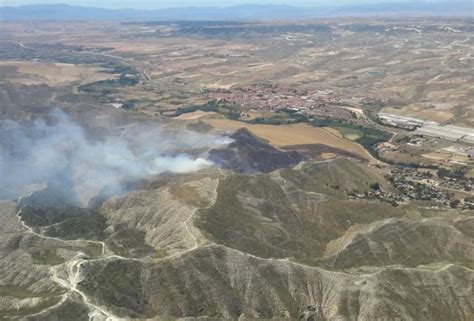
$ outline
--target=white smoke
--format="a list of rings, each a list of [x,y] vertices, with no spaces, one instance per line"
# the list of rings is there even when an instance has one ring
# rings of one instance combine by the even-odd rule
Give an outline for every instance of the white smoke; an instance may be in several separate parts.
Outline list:
[[[13,198],[24,192],[28,187],[34,184],[53,182],[61,187],[70,189],[78,198],[84,204],[106,188],[111,194],[121,191],[123,179],[140,178],[168,171],[179,173],[184,173],[196,171],[213,164],[204,157],[206,149],[223,146],[230,142],[228,138],[187,131],[182,131],[177,134],[166,132],[155,125],[140,126],[124,132],[119,137],[110,135],[93,141],[87,138],[83,128],[70,120],[68,116],[56,110],[53,114],[49,115],[50,121],[38,120],[27,125],[7,120],[0,122],[0,198]],[[191,155],[185,151],[199,148],[199,155]]]

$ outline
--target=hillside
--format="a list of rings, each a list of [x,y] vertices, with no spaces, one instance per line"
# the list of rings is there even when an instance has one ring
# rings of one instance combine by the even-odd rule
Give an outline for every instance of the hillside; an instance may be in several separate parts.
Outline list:
[[[138,183],[137,190],[106,200],[93,214],[106,224],[94,235],[77,227],[89,224],[90,212],[74,216],[77,235],[66,233],[69,217],[53,215],[47,220],[33,222],[34,210],[52,213],[52,206],[38,207],[37,202],[48,193],[36,194],[24,200],[20,217],[26,225],[22,225],[14,218],[19,205],[12,203],[1,203],[3,223],[10,232],[3,236],[6,246],[1,259],[3,290],[9,299],[1,304],[19,304],[16,311],[2,312],[4,316],[26,314],[52,307],[26,320],[61,320],[61,316],[75,314],[78,320],[86,319],[89,312],[104,317],[170,319],[200,316],[204,320],[236,319],[309,320],[391,320],[398,318],[417,320],[467,320],[474,312],[470,303],[473,299],[473,234],[465,227],[473,224],[470,216],[461,215],[455,220],[444,218],[452,215],[441,211],[429,220],[414,219],[407,208],[372,200],[350,199],[347,193],[353,190],[367,191],[374,182],[388,189],[388,181],[366,165],[343,159],[306,164],[265,174],[239,174],[228,171],[205,171],[189,175],[166,175]],[[10,264],[22,264],[23,278],[8,275]],[[33,230],[24,228],[33,224]],[[85,306],[81,297],[87,297]]]
[[[188,321],[254,320],[281,321],[474,321],[474,81],[472,1],[401,1],[366,4],[344,1],[329,6],[299,7],[260,0],[267,5],[203,6],[151,10],[90,8],[57,4],[0,8],[0,320],[57,321],[179,320]],[[110,7],[119,8],[126,3],[108,0]],[[155,1],[149,7],[164,5]]]

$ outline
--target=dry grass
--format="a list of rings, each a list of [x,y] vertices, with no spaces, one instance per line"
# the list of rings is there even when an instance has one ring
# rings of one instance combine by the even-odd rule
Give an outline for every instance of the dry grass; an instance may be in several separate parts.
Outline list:
[[[430,152],[432,153],[423,154],[422,156],[429,159],[440,161],[445,161],[464,162],[468,162],[469,160],[468,156],[457,155],[449,153],[441,152]]]
[[[383,158],[389,160],[396,162],[403,163],[417,163],[428,164],[432,164],[434,161],[424,157],[416,155],[410,155],[410,154],[406,152],[392,151],[387,151],[382,154]]]
[[[344,150],[358,155],[368,160],[373,160],[370,155],[361,145],[342,138],[338,132],[333,129],[327,128],[318,128],[302,124],[273,126],[275,125],[255,125],[224,119],[205,119],[204,121],[215,128],[223,130],[236,130],[242,128],[246,128],[259,137],[264,139],[274,146],[280,147],[311,144],[323,144]]]
[[[387,113],[401,116],[417,118],[427,120],[439,122],[441,123],[450,120],[453,116],[452,111],[447,109],[442,110],[442,109],[431,108],[424,106],[410,105],[402,109],[390,108],[384,108],[383,112]]]
[[[82,84],[107,79],[113,78],[113,74],[102,73],[100,68],[92,67],[77,66],[73,64],[55,63],[40,63],[24,61],[16,61],[14,62],[0,62],[0,67],[6,67],[10,66],[16,68],[16,72],[14,76],[9,78],[9,82],[19,83],[29,85],[37,84],[62,85],[72,83]]]
[[[348,228],[342,236],[336,239],[334,239],[327,243],[324,255],[326,257],[328,257],[335,254],[342,249],[345,245],[351,241],[356,237],[361,234],[367,231],[369,225],[359,224],[354,224]]]
[[[199,193],[194,186],[189,185],[185,184],[175,184],[170,187],[169,190],[170,193],[174,198],[196,207],[203,207],[207,205],[207,201],[203,200]]]
[[[337,157],[338,155],[334,153],[322,153],[321,156],[323,159],[331,159]]]
[[[423,154],[422,156],[429,159],[433,160],[442,161],[446,161],[451,158],[451,155],[447,153],[430,152],[432,153]]]
[[[174,119],[183,120],[193,120],[201,118],[207,116],[215,115],[217,113],[213,112],[207,112],[198,110],[194,112],[182,114],[181,115],[174,118]]]
[[[474,178],[474,169],[471,169],[467,174],[466,176],[470,178]]]
[[[346,37],[347,30],[333,23],[334,32],[329,41],[314,34],[294,36],[292,41],[284,40],[281,34],[276,35],[254,32],[251,36],[207,37],[187,36],[183,34],[167,37],[153,36],[157,26],[135,25],[124,25],[119,22],[94,22],[46,22],[26,24],[5,22],[0,24],[13,40],[27,44],[35,42],[81,46],[91,51],[113,57],[120,57],[127,63],[145,71],[151,79],[148,84],[161,90],[135,93],[138,97],[146,95],[158,103],[143,107],[156,112],[158,104],[160,110],[192,105],[192,99],[182,99],[173,105],[165,96],[172,91],[197,93],[204,89],[226,89],[251,83],[266,82],[294,86],[306,89],[312,94],[320,90],[332,89],[337,97],[353,99],[349,106],[343,106],[362,118],[364,106],[361,102],[364,98],[388,100],[402,103],[397,105],[388,104],[384,112],[443,122],[455,115],[457,123],[471,126],[474,122],[474,114],[470,113],[460,116],[455,113],[456,106],[472,106],[472,78],[469,72],[472,68],[471,49],[467,44],[458,45],[460,37],[467,39],[470,35],[468,31],[458,34],[442,31],[426,34],[422,48],[412,48],[411,43],[418,40],[416,34],[387,37],[383,34],[375,36],[362,32],[356,36]],[[390,22],[380,21],[389,28],[393,25],[412,25],[411,21]],[[394,60],[392,45],[401,50]],[[313,41],[317,46],[305,46],[307,39]],[[181,77],[185,82],[177,84],[173,81]],[[446,22],[441,20],[438,25],[443,26]],[[456,51],[449,49],[454,44]],[[175,26],[164,26],[171,30]]]

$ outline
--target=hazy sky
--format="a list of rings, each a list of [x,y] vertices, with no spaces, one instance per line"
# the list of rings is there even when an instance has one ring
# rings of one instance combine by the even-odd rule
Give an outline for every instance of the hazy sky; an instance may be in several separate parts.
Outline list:
[[[202,0],[198,1],[194,0],[110,0],[24,0],[0,0],[0,6],[14,6],[30,4],[52,4],[63,3],[75,5],[110,8],[126,8],[149,9],[190,6],[228,6],[251,3],[254,4],[286,4],[298,6],[310,6],[327,5],[372,3],[391,2],[440,2],[436,0],[351,0]]]

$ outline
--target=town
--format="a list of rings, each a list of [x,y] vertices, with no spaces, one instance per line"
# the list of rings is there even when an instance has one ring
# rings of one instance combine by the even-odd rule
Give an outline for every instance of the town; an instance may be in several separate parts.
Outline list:
[[[255,84],[236,88],[215,90],[207,93],[208,98],[224,105],[234,105],[244,112],[254,111],[255,112],[275,112],[286,110],[316,117],[331,118],[341,120],[356,120],[361,111],[352,107],[355,101],[359,104],[361,99],[352,98],[348,99],[342,94],[338,94],[331,90],[322,90],[311,92],[286,85],[268,84]]]

